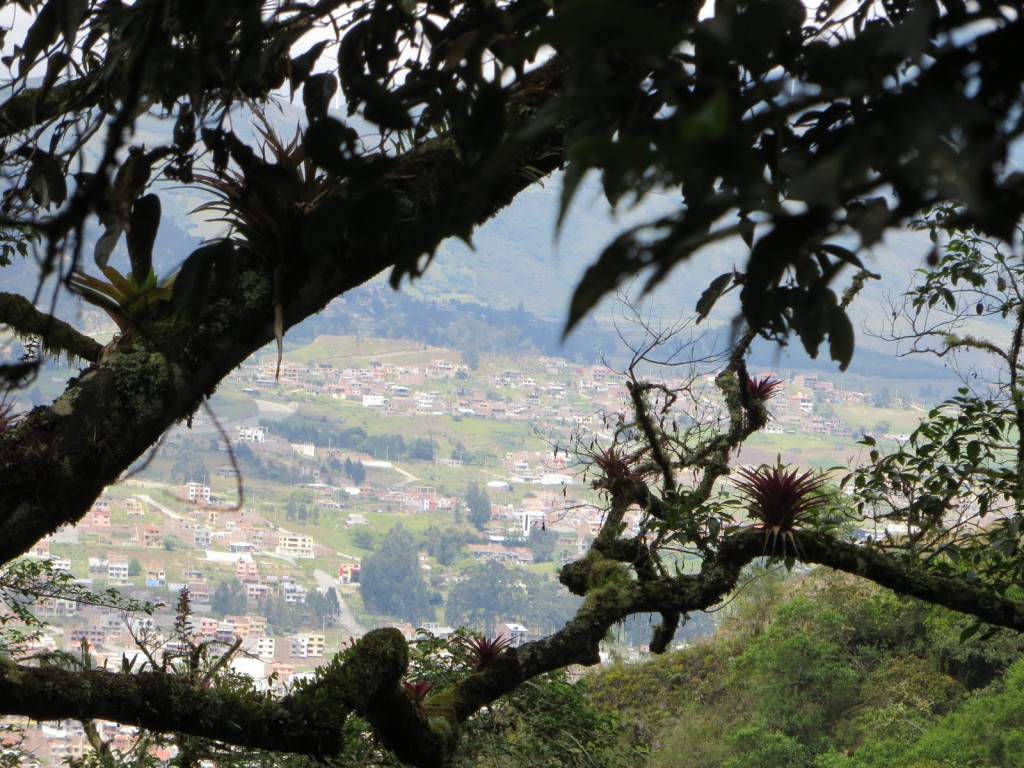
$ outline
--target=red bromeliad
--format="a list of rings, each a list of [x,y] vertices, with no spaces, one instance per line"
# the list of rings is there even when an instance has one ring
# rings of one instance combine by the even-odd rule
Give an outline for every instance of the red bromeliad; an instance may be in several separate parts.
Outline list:
[[[600,470],[600,476],[592,482],[592,486],[596,489],[603,489],[611,492],[624,485],[633,482],[642,478],[642,473],[636,471],[636,456],[627,452],[616,444],[593,454],[594,465]]]
[[[771,376],[765,376],[758,379],[747,377],[745,380],[745,387],[750,396],[756,400],[765,401],[773,397],[779,389],[785,385],[785,381]]]
[[[765,531],[766,543],[768,538],[790,540],[795,544],[794,528],[806,519],[807,514],[823,504],[823,498],[816,493],[825,485],[826,478],[810,470],[801,474],[795,469],[787,471],[783,465],[770,466],[763,465],[757,469],[739,468],[737,472],[741,479],[735,481],[736,487],[750,498],[749,513]]]
[[[475,660],[475,668],[479,670],[484,668],[495,660],[511,646],[510,638],[504,637],[489,638],[485,636],[477,636],[466,639],[466,644]]]
[[[431,683],[422,680],[414,682],[403,682],[403,686],[407,694],[416,706],[421,705],[426,696],[433,687]]]

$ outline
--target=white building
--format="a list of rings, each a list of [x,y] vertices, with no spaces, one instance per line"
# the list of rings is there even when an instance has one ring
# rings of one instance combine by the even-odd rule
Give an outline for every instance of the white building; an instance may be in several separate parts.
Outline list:
[[[261,426],[237,426],[237,437],[240,442],[265,443],[267,435],[266,428]]]

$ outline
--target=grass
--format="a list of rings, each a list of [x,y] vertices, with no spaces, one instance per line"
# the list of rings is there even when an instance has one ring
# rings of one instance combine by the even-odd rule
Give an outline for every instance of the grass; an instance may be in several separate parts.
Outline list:
[[[458,351],[435,348],[428,348],[421,344],[409,341],[323,335],[316,338],[312,343],[286,351],[284,357],[288,362],[301,363],[312,361],[340,366],[364,366],[372,360],[379,360],[401,366],[422,366],[442,357],[454,361],[462,361]],[[276,358],[276,352],[262,357],[264,363]]]
[[[737,460],[738,463],[774,463],[778,458],[784,463],[821,468],[830,468],[837,465],[845,465],[863,449],[852,440],[847,440],[821,435],[791,434],[770,434],[758,433],[751,437],[744,445]]]
[[[234,421],[258,416],[258,410],[254,398],[247,394],[239,391],[235,391],[228,387],[221,387],[210,400],[209,407],[215,417],[221,421]]]

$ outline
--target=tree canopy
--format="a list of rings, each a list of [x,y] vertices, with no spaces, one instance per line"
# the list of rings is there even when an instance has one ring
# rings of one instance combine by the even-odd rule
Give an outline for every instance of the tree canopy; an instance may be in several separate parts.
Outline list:
[[[377,550],[364,558],[361,565],[360,591],[367,609],[370,613],[397,617],[412,623],[420,622],[430,614],[428,593],[413,536],[402,525],[396,525],[386,534]]]
[[[939,408],[896,458],[872,454],[872,466],[851,478],[862,512],[906,522],[911,536],[865,548],[835,535],[817,497],[821,479],[776,466],[745,475],[749,524],[739,526],[718,495],[733,450],[766,423],[771,382],[749,380],[742,360],[752,337],[797,338],[814,354],[824,345],[842,367],[851,360],[855,336],[845,308],[866,273],[858,255],[886,233],[941,205],[947,213],[935,224],[938,247],[950,228],[1015,248],[1024,195],[1009,155],[1021,132],[1024,18],[1008,4],[954,0],[824,1],[809,11],[800,0],[731,0],[714,3],[649,0],[458,0],[337,2],[19,0],[4,62],[10,70],[0,104],[3,262],[34,260],[40,279],[31,295],[0,293],[0,322],[27,342],[25,359],[3,364],[2,377],[12,391],[29,384],[44,358],[63,355],[82,364],[59,398],[21,415],[0,408],[0,560],[10,562],[58,526],[80,520],[94,499],[179,420],[189,420],[222,379],[245,358],[346,291],[389,269],[394,285],[422,273],[445,238],[466,238],[526,189],[563,169],[560,204],[563,215],[588,172],[596,171],[610,204],[628,208],[651,194],[669,194],[679,204],[672,213],[626,228],[603,250],[578,286],[566,319],[575,324],[605,294],[639,273],[654,287],[677,266],[699,273],[702,248],[735,237],[749,253],[735,270],[710,279],[696,312],[705,317],[722,294],[736,290],[742,307],[733,351],[717,370],[722,408],[716,419],[683,430],[670,418],[679,396],[626,371],[635,408],[609,445],[581,448],[608,503],[607,520],[586,557],[563,568],[561,583],[584,599],[574,619],[548,637],[502,652],[418,701],[407,692],[408,647],[396,630],[372,631],[307,685],[282,699],[248,696],[155,669],[135,674],[0,664],[0,711],[43,719],[102,718],[249,747],[325,756],[342,752],[345,719],[358,713],[401,761],[422,766],[443,765],[468,718],[531,678],[575,663],[592,664],[608,628],[635,612],[660,613],[651,648],[664,650],[685,614],[715,605],[733,590],[745,566],[766,554],[826,565],[1012,629],[1024,628],[1024,608],[1010,588],[1019,584],[1020,474],[1022,402],[1018,388],[1022,309],[1014,292],[1001,304],[979,298],[1013,326],[1000,386]],[[152,269],[165,183],[189,185],[207,194],[204,211],[230,224],[229,234],[195,249],[171,275]],[[954,249],[911,309],[961,308],[960,287],[1017,291],[1018,283],[979,270]],[[57,317],[70,293],[108,311],[121,333],[105,347]],[[280,139],[266,120],[242,131],[242,108],[257,114],[273,98],[299,98],[307,118],[295,140]],[[673,571],[666,555],[683,547],[701,558],[696,573]],[[143,116],[167,122],[169,140],[157,142],[137,129]],[[975,482],[987,489],[986,507],[961,506]],[[622,525],[631,507],[642,511],[638,530]],[[998,509],[1001,522],[990,529],[974,523]],[[340,88],[346,115],[328,109]]]

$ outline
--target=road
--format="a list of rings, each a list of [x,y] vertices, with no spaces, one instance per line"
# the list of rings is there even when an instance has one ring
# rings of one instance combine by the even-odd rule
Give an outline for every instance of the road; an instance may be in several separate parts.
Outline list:
[[[179,514],[156,501],[150,496],[142,494],[136,494],[136,497],[141,501],[155,508],[168,517],[175,520],[181,520],[185,519]]]
[[[325,591],[330,587],[334,587],[339,600],[340,608],[338,614],[338,625],[353,635],[364,635],[368,630],[357,621],[353,613],[346,603],[337,587],[337,581],[327,573],[321,570],[315,570],[314,575],[318,588]]]

